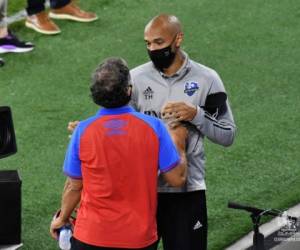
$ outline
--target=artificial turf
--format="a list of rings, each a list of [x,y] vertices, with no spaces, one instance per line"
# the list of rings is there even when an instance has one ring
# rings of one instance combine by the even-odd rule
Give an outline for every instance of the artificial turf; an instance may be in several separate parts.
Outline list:
[[[83,119],[93,114],[98,109],[90,100],[88,87],[91,73],[99,62],[109,56],[120,56],[126,58],[131,68],[148,60],[143,39],[143,27],[152,16],[162,12],[172,13],[178,16],[184,25],[185,39],[183,48],[193,59],[217,70],[223,80],[227,90],[238,128],[238,134],[233,146],[225,149],[210,142],[206,142],[209,227],[209,250],[218,250],[223,249],[251,229],[251,222],[246,213],[230,210],[226,207],[228,200],[243,202],[257,206],[284,209],[299,202],[300,163],[299,100],[300,16],[298,0],[283,1],[197,0],[184,1],[178,0],[88,0],[79,2],[83,8],[96,11],[100,18],[96,23],[85,24],[62,21],[56,21],[63,31],[61,35],[49,37],[38,34],[24,28],[23,24],[19,23],[12,26],[19,36],[35,43],[36,49],[31,53],[20,55],[4,55],[6,66],[0,69],[0,105],[8,105],[12,107],[19,151],[15,156],[0,161],[0,169],[19,169],[23,180],[23,241],[25,250],[56,249],[57,245],[48,235],[49,224],[53,214],[59,206],[64,177],[61,172],[61,168],[68,139],[66,128],[67,122],[74,119]],[[24,0],[10,1],[10,14],[24,7]]]

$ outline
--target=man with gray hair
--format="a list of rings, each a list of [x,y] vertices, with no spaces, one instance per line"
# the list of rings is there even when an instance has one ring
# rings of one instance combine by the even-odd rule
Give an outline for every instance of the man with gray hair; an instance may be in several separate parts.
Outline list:
[[[119,249],[152,250],[156,249],[157,233],[156,218],[157,196],[157,177],[159,171],[166,182],[173,186],[179,187],[184,185],[186,177],[186,161],[184,153],[185,149],[182,143],[177,145],[177,150],[171,139],[176,141],[177,137],[187,133],[186,129],[181,127],[170,129],[171,138],[164,125],[160,120],[134,111],[128,104],[131,96],[130,74],[127,65],[123,59],[111,58],[102,62],[95,72],[90,90],[93,101],[102,108],[92,117],[79,123],[72,136],[65,159],[63,170],[68,179],[63,195],[60,215],[51,222],[50,232],[53,237],[57,239],[57,230],[68,223],[71,213],[80,201],[71,247],[72,250],[102,250]]]
[[[223,83],[215,71],[190,59],[187,54],[181,48],[183,37],[182,25],[176,16],[163,14],[153,18],[146,26],[144,32],[144,38],[149,56],[151,61],[135,68],[131,72],[133,85],[132,104],[136,110],[146,114],[164,119],[172,127],[184,126],[188,128],[188,136],[186,148],[186,155],[188,163],[188,172],[186,185],[182,187],[171,187],[160,177],[159,181],[158,210],[157,222],[159,235],[162,239],[164,250],[207,250],[207,219],[205,173],[204,142],[205,137],[215,143],[225,146],[229,146],[233,143],[236,128]],[[185,143],[185,138],[181,139]]]

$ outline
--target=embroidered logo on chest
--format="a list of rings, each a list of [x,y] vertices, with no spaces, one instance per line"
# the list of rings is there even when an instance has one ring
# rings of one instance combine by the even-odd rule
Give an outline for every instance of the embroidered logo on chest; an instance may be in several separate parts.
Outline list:
[[[198,83],[196,82],[188,82],[184,84],[186,85],[185,86],[184,93],[188,95],[188,96],[192,96],[199,88]]]
[[[146,100],[149,100],[153,98],[154,91],[150,88],[152,87],[148,87],[147,89],[143,91],[143,95],[144,94]]]

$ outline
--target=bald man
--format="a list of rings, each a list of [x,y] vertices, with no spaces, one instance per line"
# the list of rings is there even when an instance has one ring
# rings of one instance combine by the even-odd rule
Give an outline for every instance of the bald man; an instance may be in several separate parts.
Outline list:
[[[188,137],[186,141],[186,154],[188,162],[188,171],[187,182],[184,187],[178,188],[170,186],[159,176],[158,212],[157,216],[159,237],[162,238],[164,250],[202,250],[207,249],[207,221],[205,173],[204,144],[205,136],[212,142],[225,146],[229,146],[233,143],[236,128],[223,83],[215,71],[190,59],[187,53],[181,49],[183,38],[182,26],[177,17],[164,14],[155,17],[145,26],[144,37],[150,62],[134,68],[131,72],[133,85],[132,104],[139,112],[161,118],[171,127],[184,126],[188,129]]]

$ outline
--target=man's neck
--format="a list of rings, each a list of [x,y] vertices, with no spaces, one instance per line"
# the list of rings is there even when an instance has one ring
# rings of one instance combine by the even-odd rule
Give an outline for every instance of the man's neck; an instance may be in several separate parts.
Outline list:
[[[171,76],[175,74],[182,66],[185,60],[185,56],[183,52],[180,49],[177,54],[176,53],[174,61],[169,68],[166,69],[165,68],[163,73],[167,76]]]

